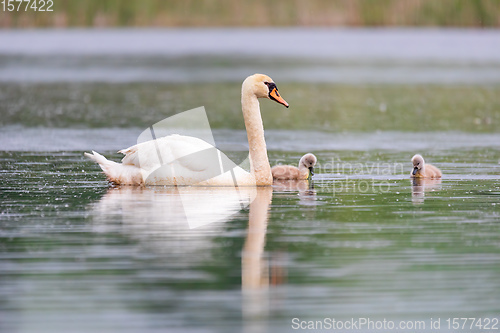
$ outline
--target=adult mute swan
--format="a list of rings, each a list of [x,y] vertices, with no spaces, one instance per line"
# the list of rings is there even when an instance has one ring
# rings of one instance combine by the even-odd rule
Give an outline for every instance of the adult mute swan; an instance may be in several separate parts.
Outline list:
[[[430,164],[426,164],[422,156],[416,153],[412,158],[413,169],[410,176],[412,178],[442,178],[442,172],[436,167]]]
[[[153,140],[147,141],[119,151],[125,155],[121,163],[116,163],[93,151],[92,154],[86,153],[84,155],[99,164],[109,180],[117,184],[128,185],[174,185],[229,186],[272,185],[273,180],[267,154],[263,125],[258,98],[267,98],[275,101],[288,108],[288,104],[279,94],[276,85],[269,76],[261,74],[255,74],[246,78],[243,83],[241,97],[242,109],[249,145],[250,173],[233,164],[228,168],[227,157],[210,144],[196,137],[177,135],[170,135]],[[157,158],[160,153],[162,158]]]

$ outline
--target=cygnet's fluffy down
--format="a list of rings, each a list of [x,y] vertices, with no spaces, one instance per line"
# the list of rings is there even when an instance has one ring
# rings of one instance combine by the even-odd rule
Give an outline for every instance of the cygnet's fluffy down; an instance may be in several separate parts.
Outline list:
[[[415,154],[412,159],[413,169],[409,177],[416,178],[442,178],[442,172],[436,167],[430,164],[426,164],[422,156],[418,154]]]
[[[312,153],[305,154],[300,160],[298,168],[294,166],[286,165],[282,165],[274,166],[271,170],[273,179],[283,180],[290,179],[296,180],[307,179],[313,175],[314,175],[314,167],[317,162],[317,158]]]

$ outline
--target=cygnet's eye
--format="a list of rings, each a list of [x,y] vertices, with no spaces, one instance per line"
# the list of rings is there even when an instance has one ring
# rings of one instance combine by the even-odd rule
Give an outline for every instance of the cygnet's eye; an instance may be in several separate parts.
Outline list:
[[[418,166],[421,164],[418,162],[417,165]]]

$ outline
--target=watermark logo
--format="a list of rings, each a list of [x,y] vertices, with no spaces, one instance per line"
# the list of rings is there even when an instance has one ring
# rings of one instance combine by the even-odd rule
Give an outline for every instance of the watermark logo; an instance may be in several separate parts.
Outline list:
[[[218,206],[218,202],[232,203],[236,209],[223,208],[231,215],[247,207],[255,197],[255,184],[244,183],[240,180],[252,178],[249,172],[244,170],[250,166],[248,154],[238,160],[230,159],[218,148],[204,107],[198,107],[175,115],[158,122],[146,129],[139,135],[136,146],[130,148],[125,159],[130,158],[138,162],[145,184],[156,185],[176,185],[190,229],[228,218],[227,214],[199,214],[203,206],[208,212]],[[391,191],[391,184],[388,179],[395,174],[404,174],[404,165],[400,163],[372,162],[363,163],[342,161],[337,156],[318,161],[315,168],[314,184],[321,185],[322,189],[330,192],[334,195],[345,192],[370,193],[386,193]],[[214,191],[209,195],[203,196],[200,191],[195,196],[193,187],[183,185],[210,186],[224,186],[224,190]],[[285,164],[283,160],[276,160],[274,165]],[[237,150],[247,151],[246,147]]]
[[[320,158],[315,166],[314,184],[322,187],[323,191],[330,192],[334,195],[341,193],[354,192],[363,194],[366,193],[387,193],[391,191],[391,178],[393,179],[395,175],[406,175],[405,164],[400,163],[378,162],[364,162],[366,163],[342,161],[338,156],[334,156],[327,159]],[[285,161],[280,159],[273,161],[277,165],[285,164]]]
[[[245,159],[233,160],[229,159],[217,146],[204,107],[200,107],[174,115],[156,123],[145,130],[139,135],[135,149],[127,154],[137,154],[132,158],[137,158],[145,184],[160,185],[177,185],[178,196],[181,200],[185,216],[191,229],[226,219],[230,216],[247,207],[255,197],[255,184],[247,183],[242,188],[239,177],[245,172],[242,167],[249,165],[248,154]],[[210,189],[195,188],[183,185],[211,186],[210,185],[224,186],[216,192]],[[221,208],[219,214],[215,212],[217,208]]]

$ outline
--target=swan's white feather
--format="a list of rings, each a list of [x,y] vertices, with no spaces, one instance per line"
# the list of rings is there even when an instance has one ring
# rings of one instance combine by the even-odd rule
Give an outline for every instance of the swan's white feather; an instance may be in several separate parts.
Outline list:
[[[234,164],[228,167],[229,159],[212,145],[198,138],[180,135],[172,135],[144,142],[119,151],[125,155],[121,164],[113,162],[94,152],[94,155],[87,154],[85,155],[99,164],[110,180],[119,183],[129,184],[131,176],[121,181],[120,178],[131,172],[136,177],[140,173],[141,184],[154,185],[203,185],[236,186],[255,185],[255,179],[251,174]],[[222,169],[219,161],[225,161],[226,168]],[[138,184],[137,180],[133,184]]]
[[[212,148],[214,147],[205,141],[195,137],[175,134],[144,142],[119,151],[121,153],[126,154],[122,161],[123,164],[127,164],[134,165],[144,170],[153,171],[159,167],[158,163],[168,164],[182,157],[193,154],[203,150]],[[195,170],[203,170],[205,167],[203,161],[192,161],[195,163],[191,166],[186,166],[190,169]]]

